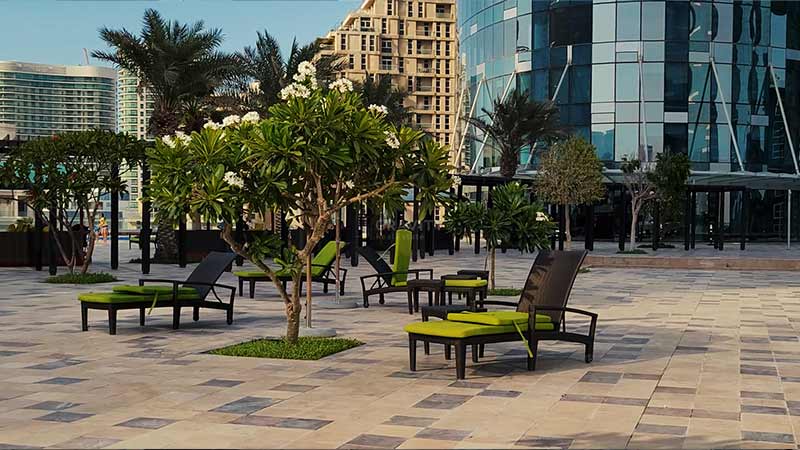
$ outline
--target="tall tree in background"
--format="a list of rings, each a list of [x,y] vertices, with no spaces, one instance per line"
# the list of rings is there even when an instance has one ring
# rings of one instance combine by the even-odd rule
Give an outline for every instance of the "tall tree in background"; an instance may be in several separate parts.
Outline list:
[[[238,73],[240,66],[236,56],[219,51],[223,38],[222,32],[219,28],[206,29],[203,21],[187,24],[166,20],[155,9],[147,9],[144,14],[142,32],[137,35],[125,29],[116,30],[104,27],[100,29],[100,36],[113,50],[109,52],[97,50],[92,53],[93,57],[113,63],[121,68],[138,75],[153,95],[154,109],[149,121],[149,133],[158,137],[174,133],[180,127],[184,107],[197,99],[207,97],[218,87]],[[173,222],[162,214],[158,214],[156,259],[174,259],[177,255]]]
[[[365,106],[376,105],[385,106],[387,110],[386,117],[387,121],[398,127],[403,125],[407,125],[410,115],[404,104],[407,97],[407,93],[394,87],[391,82],[391,78],[387,76],[370,76],[368,73],[365,82],[356,84],[356,91],[360,93]]]
[[[539,140],[553,140],[566,135],[566,128],[560,124],[558,109],[554,103],[547,101],[541,102],[530,99],[527,91],[514,90],[508,94],[505,99],[497,99],[493,102],[492,111],[481,108],[486,117],[474,117],[468,119],[469,124],[473,125],[484,133],[484,139],[491,139],[499,149],[500,155],[500,172],[503,177],[510,178],[515,175],[519,164],[521,148],[527,145],[533,146]]]
[[[687,184],[690,173],[690,162],[688,156],[682,153],[672,153],[662,152],[657,155],[655,168],[650,175],[656,189],[656,202],[662,214],[662,222],[679,220],[685,209],[684,204],[688,187]],[[660,233],[661,229],[656,229],[652,233]]]
[[[595,147],[581,137],[573,136],[565,141],[557,143],[543,155],[539,168],[535,191],[540,199],[553,204],[563,205],[566,213],[565,228],[567,245],[571,245],[570,218],[570,205],[577,205],[590,204],[603,198],[605,190],[602,180],[602,174],[603,166],[596,154]]]
[[[656,186],[651,175],[651,163],[641,163],[638,159],[627,159],[627,157],[623,157],[621,167],[623,174],[623,183],[628,193],[630,199],[632,212],[630,232],[630,239],[631,251],[635,250],[637,225],[639,214],[645,204],[656,197]]]
[[[247,105],[247,109],[256,111],[265,116],[268,112],[269,107],[279,102],[279,94],[282,89],[293,82],[292,76],[297,73],[299,64],[304,61],[314,61],[318,82],[326,84],[333,79],[335,74],[343,68],[343,63],[335,56],[326,56],[316,57],[320,49],[318,43],[314,42],[301,46],[294,39],[287,59],[282,53],[277,39],[265,30],[257,32],[257,39],[254,46],[247,46],[238,56],[243,76],[237,80],[234,90],[239,92]],[[258,86],[254,90],[253,85]]]

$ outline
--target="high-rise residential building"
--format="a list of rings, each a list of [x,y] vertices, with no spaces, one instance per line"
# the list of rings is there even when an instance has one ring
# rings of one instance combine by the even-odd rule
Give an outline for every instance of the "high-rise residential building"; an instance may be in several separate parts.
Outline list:
[[[456,30],[455,0],[364,0],[360,8],[348,15],[339,27],[320,40],[322,54],[340,56],[345,65],[344,76],[354,81],[363,81],[368,77],[390,77],[394,87],[407,93],[406,105],[411,113],[411,125],[427,132],[443,144],[452,144],[456,130],[457,82],[460,69],[458,62],[458,44]]]
[[[796,226],[799,204],[791,189],[800,189],[800,25],[800,1],[622,1],[458,0],[458,16],[461,58],[465,65],[465,81],[476,115],[510,89],[527,89],[534,100],[555,100],[563,123],[594,144],[610,178],[619,186],[619,164],[625,156],[652,162],[660,152],[684,153],[692,164],[691,186],[697,234],[701,235],[719,231],[786,238],[787,227]],[[484,145],[479,137],[464,152],[475,173],[492,173],[499,157],[492,145]],[[534,175],[536,159],[518,174],[522,177]],[[522,151],[521,164],[528,163],[528,151]]]
[[[149,120],[153,110],[153,99],[149,90],[145,84],[140,81],[139,77],[129,73],[124,70],[120,70],[117,85],[118,119],[118,131],[126,133],[137,137],[140,139],[147,139]]]
[[[17,137],[23,140],[44,136],[49,136],[61,132],[95,129],[116,130],[116,106],[115,101],[116,71],[109,68],[90,66],[65,66],[6,61],[0,61],[0,124],[15,125]]]

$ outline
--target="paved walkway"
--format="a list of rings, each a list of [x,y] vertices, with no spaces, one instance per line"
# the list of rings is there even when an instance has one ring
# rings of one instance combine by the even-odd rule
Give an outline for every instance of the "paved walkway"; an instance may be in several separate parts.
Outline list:
[[[800,442],[800,352],[797,329],[800,324],[800,280],[786,272],[682,271],[596,269],[578,276],[571,304],[601,314],[594,363],[584,364],[582,347],[564,343],[543,343],[537,372],[524,371],[524,350],[520,343],[491,346],[481,364],[468,363],[467,381],[456,383],[453,363],[445,361],[439,345],[428,358],[419,353],[418,373],[409,373],[403,324],[410,321],[403,294],[388,297],[387,305],[353,310],[315,310],[315,325],[336,328],[340,335],[358,338],[367,345],[315,362],[220,357],[203,353],[210,349],[263,336],[280,335],[284,325],[282,309],[269,285],[258,285],[256,299],[238,298],[234,326],[226,326],[221,311],[201,311],[201,321],[193,323],[187,310],[181,331],[170,330],[171,311],[157,309],[140,328],[136,311],[121,312],[118,335],[109,337],[103,312],[90,311],[90,332],[81,332],[76,294],[93,288],[41,284],[44,274],[25,269],[2,269],[0,279],[0,446],[91,448],[213,447],[220,448],[275,447],[303,448],[368,447],[398,448],[663,447],[793,447]],[[499,257],[498,285],[520,287],[533,258],[510,253]],[[438,256],[415,263],[415,267],[436,267],[436,274],[483,266],[483,257],[463,253],[456,257]],[[371,272],[363,263],[349,274],[348,293],[358,294],[357,276]],[[154,265],[154,276],[185,276],[188,270]],[[137,266],[124,264],[119,274],[127,282],[137,279]],[[227,273],[222,281],[234,285],[235,279]]]

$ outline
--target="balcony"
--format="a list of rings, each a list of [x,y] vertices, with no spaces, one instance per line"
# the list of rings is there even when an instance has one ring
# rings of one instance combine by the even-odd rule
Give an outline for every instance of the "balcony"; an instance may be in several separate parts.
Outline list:
[[[431,67],[424,67],[420,66],[418,67],[417,68],[417,73],[422,74],[432,74],[434,73],[434,69]]]
[[[442,19],[451,19],[452,17],[452,16],[451,12],[436,12],[436,17]]]
[[[432,55],[433,52],[433,48],[419,47],[416,49],[416,53],[418,54],[425,55]]]
[[[418,83],[414,91],[419,93],[422,92],[433,92],[433,85],[431,84],[422,83]]]

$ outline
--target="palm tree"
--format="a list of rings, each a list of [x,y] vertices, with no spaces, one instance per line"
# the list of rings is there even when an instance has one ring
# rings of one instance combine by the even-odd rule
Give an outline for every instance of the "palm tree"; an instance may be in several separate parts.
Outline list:
[[[531,146],[540,140],[552,140],[565,136],[567,129],[560,124],[558,109],[554,103],[549,101],[540,102],[530,99],[527,91],[521,91],[514,90],[508,94],[505,100],[497,99],[493,102],[492,112],[482,107],[483,112],[489,119],[473,117],[468,119],[469,123],[482,131],[485,139],[491,139],[499,149],[500,155],[500,172],[503,177],[510,178],[515,175],[519,162],[520,149],[527,145]]]
[[[110,62],[127,71],[137,74],[153,95],[154,109],[149,121],[149,133],[154,136],[171,135],[180,125],[184,106],[209,95],[239,70],[238,59],[233,55],[219,51],[223,36],[220,29],[206,29],[202,21],[189,24],[166,20],[155,10],[149,9],[144,12],[142,32],[137,35],[125,29],[115,30],[104,27],[100,29],[100,37],[114,50],[110,52],[97,50],[92,53],[93,57]],[[159,216],[158,225],[156,259],[170,259],[177,255],[172,223]]]
[[[267,30],[257,33],[257,40],[254,47],[247,46],[238,56],[242,67],[243,76],[237,82],[237,89],[253,109],[265,115],[270,106],[278,102],[280,90],[292,82],[292,78],[301,62],[306,61],[313,61],[317,70],[317,79],[324,84],[345,67],[338,57],[328,55],[315,58],[320,49],[319,44],[315,42],[301,46],[294,39],[287,59],[285,60],[277,40]],[[249,88],[254,82],[259,88],[254,91]]]
[[[396,126],[407,125],[409,118],[409,113],[404,104],[407,93],[392,86],[391,78],[387,76],[377,77],[371,76],[367,74],[365,81],[356,86],[356,91],[360,92],[365,106],[368,106],[373,104],[386,106],[388,111],[387,120]]]

